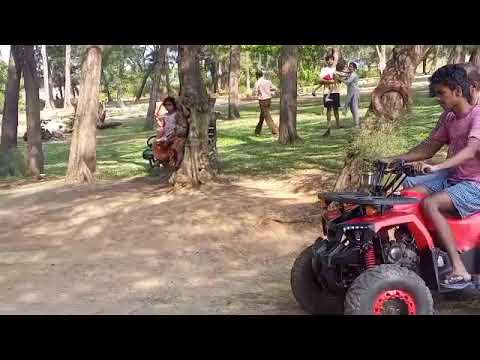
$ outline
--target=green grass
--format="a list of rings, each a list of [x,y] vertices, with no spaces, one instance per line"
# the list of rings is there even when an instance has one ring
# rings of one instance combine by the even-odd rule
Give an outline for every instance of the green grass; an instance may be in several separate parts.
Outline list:
[[[280,177],[291,175],[296,172],[312,169],[320,169],[330,172],[338,171],[342,165],[346,148],[353,139],[354,129],[350,113],[343,122],[345,129],[333,130],[331,138],[320,137],[326,128],[326,116],[320,114],[320,98],[306,101],[299,97],[297,124],[298,133],[304,141],[293,146],[281,146],[275,137],[271,136],[268,127],[264,127],[262,134],[259,138],[253,135],[258,119],[258,109],[256,104],[241,106],[241,118],[237,120],[218,120],[218,146],[223,174]],[[127,119],[121,127],[98,131],[97,146],[97,177],[104,179],[115,179],[141,175],[145,176],[149,174],[148,163],[142,159],[146,139],[154,132],[143,130],[144,117]],[[377,147],[380,152],[402,151],[415,145],[427,136],[435,124],[441,111],[434,99],[429,98],[426,90],[421,88],[416,90],[415,102],[411,112],[402,121],[396,139],[371,139],[371,143],[365,145]],[[68,161],[69,143],[61,142],[49,142],[44,144],[46,159],[45,173],[49,176],[65,176]],[[369,104],[369,96],[362,95],[361,114],[364,114]],[[273,119],[278,123],[278,100],[272,104]],[[20,146],[23,152],[26,144],[21,139]]]

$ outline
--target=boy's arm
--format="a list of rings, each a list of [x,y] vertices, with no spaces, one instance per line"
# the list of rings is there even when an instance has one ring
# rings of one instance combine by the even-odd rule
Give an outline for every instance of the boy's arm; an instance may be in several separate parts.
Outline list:
[[[387,158],[384,160],[391,162],[397,160],[403,160],[406,162],[411,162],[425,160],[430,158],[438,152],[445,143],[432,139],[428,139],[415,147],[408,152],[404,154]]]
[[[426,172],[429,172],[446,169],[458,166],[459,165],[468,160],[474,159],[476,155],[480,150],[480,140],[476,138],[470,138],[468,141],[467,146],[450,158],[439,164],[435,165],[426,166],[425,169]]]
[[[338,79],[344,83],[348,85],[348,84],[352,83],[355,79],[355,78],[354,74],[351,74],[346,78],[339,77]]]

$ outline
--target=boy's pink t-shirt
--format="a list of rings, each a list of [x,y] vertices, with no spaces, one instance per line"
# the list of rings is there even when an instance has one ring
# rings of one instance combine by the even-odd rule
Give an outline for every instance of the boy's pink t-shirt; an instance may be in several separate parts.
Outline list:
[[[449,157],[453,156],[466,147],[469,139],[474,138],[480,140],[480,106],[475,106],[467,114],[456,115],[453,111],[449,111],[442,114],[436,127],[431,134],[429,138],[449,145]],[[467,160],[452,170],[450,178],[457,180],[466,180],[480,182],[480,154],[477,153],[475,159]]]

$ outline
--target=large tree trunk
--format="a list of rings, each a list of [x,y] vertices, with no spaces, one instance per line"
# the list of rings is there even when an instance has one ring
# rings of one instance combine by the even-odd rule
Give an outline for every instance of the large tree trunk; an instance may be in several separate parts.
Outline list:
[[[297,80],[298,58],[298,45],[283,45],[281,53],[281,75],[280,79],[281,83],[280,113],[279,132],[279,142],[282,144],[292,144],[299,139],[296,128],[297,104]]]
[[[135,97],[135,103],[138,103],[144,92],[144,91],[147,81],[155,67],[158,61],[157,56],[155,60],[149,67],[148,67],[146,72],[145,73],[140,86]]]
[[[465,61],[466,54],[465,53],[464,46],[462,45],[455,45],[452,49],[448,60],[448,64],[453,64],[464,63]]]
[[[102,49],[98,46],[89,46],[86,51],[86,55],[82,65],[82,69],[80,91],[72,139],[70,149],[68,168],[66,177],[66,181],[72,183],[81,183],[86,182],[90,183],[94,181],[94,175],[96,168],[96,129],[98,114],[98,98],[99,94],[102,60]]]
[[[17,45],[11,45],[10,55],[8,69],[8,77],[3,112],[2,122],[1,143],[2,149],[6,150],[8,149],[17,147],[18,112],[18,108],[20,85],[22,66],[21,62],[23,62],[22,47]]]
[[[376,49],[379,60],[378,63],[378,67],[380,74],[381,76],[386,67],[386,45],[379,45],[381,46],[376,45]]]
[[[71,76],[70,71],[71,49],[71,45],[66,45],[65,52],[65,93],[64,108],[67,109],[71,109]]]
[[[412,83],[415,76],[416,69],[432,46],[414,45],[412,46],[396,46],[392,52],[392,56],[388,62],[377,87],[372,93],[372,100],[362,125],[364,133],[360,136],[382,136],[382,132],[395,122],[408,108],[411,103],[412,99],[410,92]],[[348,190],[356,190],[360,184],[363,161],[359,158],[357,153],[347,151],[344,167],[340,175],[337,179],[334,189],[335,191]]]
[[[412,83],[415,76],[416,69],[425,56],[430,47],[422,45],[417,45],[413,46],[396,46],[392,52],[392,56],[388,62],[380,80],[378,85],[372,93],[372,100],[366,118],[375,120],[374,122],[368,121],[366,125],[379,124],[378,120],[395,120],[408,108],[412,101],[410,92]]]
[[[43,62],[43,81],[44,85],[45,103],[45,107],[46,109],[50,109],[54,107],[52,100],[52,97],[49,90],[48,60],[46,48],[46,45],[41,45],[41,50]]]
[[[44,169],[44,157],[42,149],[40,115],[40,105],[38,79],[33,49],[33,45],[24,46],[24,55],[23,68],[26,103],[27,133],[27,164],[26,175],[36,177],[40,176]],[[48,83],[46,85],[48,89]]]
[[[475,47],[472,51],[470,55],[470,57],[469,62],[473,63],[478,66],[480,67],[480,49],[477,47]]]
[[[160,45],[158,49],[157,60],[154,70],[154,74],[152,84],[150,95],[149,105],[146,119],[144,127],[145,130],[152,130],[154,127],[154,118],[157,100],[158,102],[162,96],[167,94],[167,90],[165,84],[165,73],[166,75],[165,66],[165,59],[167,47],[166,45]]]
[[[239,91],[240,69],[240,58],[241,54],[239,45],[231,45],[230,52],[230,60],[229,79],[228,118],[231,119],[240,117],[239,108]]]
[[[17,45],[11,45],[10,55],[8,69],[6,89],[1,128],[0,157],[0,176],[13,176],[23,171],[18,166],[22,164],[16,164],[14,160],[17,147],[18,117],[18,108],[23,56],[22,51],[22,47]]]
[[[202,79],[199,58],[200,45],[179,45],[180,60],[179,69],[181,82],[181,90],[179,102],[181,111],[188,116],[189,129],[188,134],[188,138],[186,142],[184,159],[181,168],[178,173],[177,182],[190,184],[194,187],[206,182],[215,177],[217,169],[217,165],[212,159],[214,158],[210,152],[210,147],[208,141],[208,127],[214,117],[212,106],[210,104],[205,86]]]

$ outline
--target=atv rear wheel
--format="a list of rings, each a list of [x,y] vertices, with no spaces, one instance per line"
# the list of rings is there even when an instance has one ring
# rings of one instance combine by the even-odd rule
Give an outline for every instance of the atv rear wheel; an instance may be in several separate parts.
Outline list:
[[[353,282],[348,291],[345,300],[345,315],[434,315],[433,299],[430,291],[423,280],[414,272],[398,265],[384,264],[372,268],[359,275]]]
[[[295,298],[303,310],[310,314],[342,314],[343,310],[343,298],[330,294],[319,284],[315,278],[312,266],[312,245],[302,251],[295,261],[291,271],[291,287]]]

